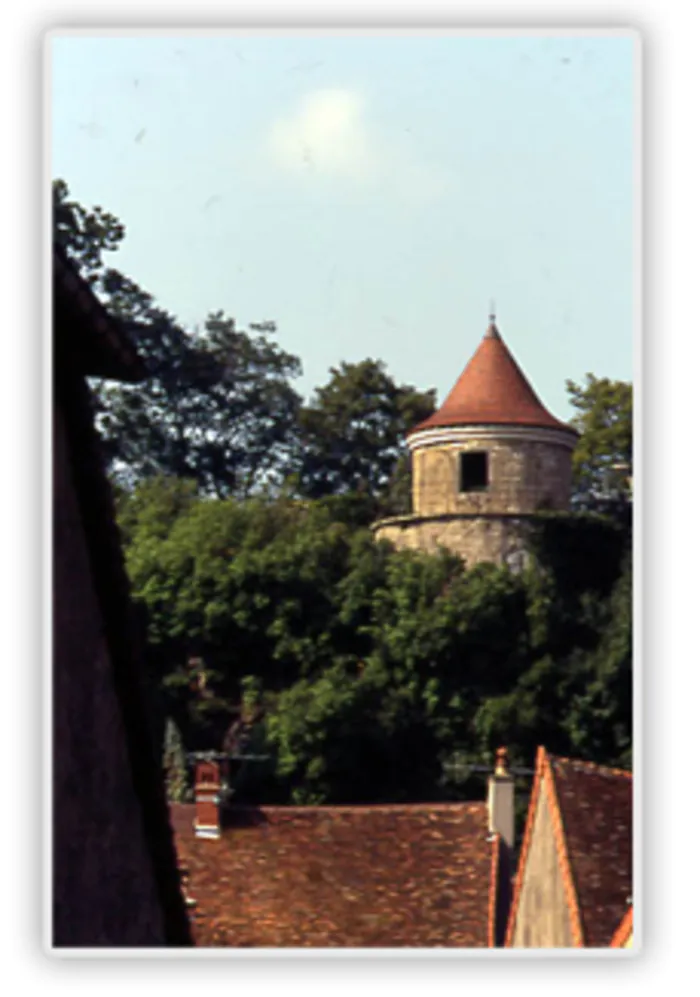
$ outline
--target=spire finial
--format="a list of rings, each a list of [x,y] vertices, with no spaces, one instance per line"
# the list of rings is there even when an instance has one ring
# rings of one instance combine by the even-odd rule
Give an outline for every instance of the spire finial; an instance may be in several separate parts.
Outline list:
[[[490,304],[489,325],[488,325],[485,338],[492,339],[501,339],[496,324],[496,308],[494,299],[491,299]]]

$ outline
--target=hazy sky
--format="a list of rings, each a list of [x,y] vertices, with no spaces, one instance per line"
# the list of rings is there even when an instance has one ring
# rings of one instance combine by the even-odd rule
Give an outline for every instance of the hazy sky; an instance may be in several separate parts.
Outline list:
[[[546,405],[562,418],[571,417],[564,381],[587,373],[631,380],[635,308],[635,42],[631,36],[463,35],[201,35],[55,36],[51,44],[51,174],[66,180],[73,196],[86,205],[100,204],[126,223],[127,237],[114,262],[189,327],[219,308],[243,324],[273,318],[281,345],[301,357],[305,373],[296,386],[305,394],[326,380],[330,365],[372,357],[383,359],[394,378],[446,394],[483,336],[492,298],[503,336]]]

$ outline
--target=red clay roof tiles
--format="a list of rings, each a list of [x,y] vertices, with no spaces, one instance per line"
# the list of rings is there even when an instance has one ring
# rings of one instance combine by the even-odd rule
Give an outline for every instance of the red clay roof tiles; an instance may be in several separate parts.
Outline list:
[[[575,885],[584,939],[587,947],[607,947],[629,905],[632,891],[632,773],[580,761],[550,756],[552,774],[566,841],[572,877]]]
[[[631,929],[632,859],[632,777],[630,772],[550,755],[540,746],[537,755],[536,770],[514,888],[505,944],[511,946],[533,833],[538,798],[543,791],[548,799],[568,904],[574,945],[582,947],[603,947],[609,944],[629,908],[629,924]]]
[[[188,869],[188,892],[197,902],[192,927],[199,946],[264,947],[488,947],[495,931],[494,881],[500,839],[489,835],[486,803],[459,803],[455,804],[232,808],[223,811],[221,839],[199,840],[193,834],[194,805],[172,805],[171,816],[180,863]]]
[[[540,401],[501,337],[496,327],[492,322],[474,354],[440,408],[431,416],[413,428],[408,435],[430,428],[486,424],[553,428],[575,433],[573,429],[550,414]]]

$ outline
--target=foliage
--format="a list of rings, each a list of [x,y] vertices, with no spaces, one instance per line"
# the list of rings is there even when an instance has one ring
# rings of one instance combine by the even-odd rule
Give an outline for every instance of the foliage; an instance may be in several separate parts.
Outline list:
[[[130,278],[105,264],[104,255],[117,250],[126,233],[116,218],[97,206],[90,211],[70,199],[67,185],[61,180],[54,182],[54,235],[111,313],[124,322],[151,375],[138,386],[109,383],[96,384],[99,429],[116,479],[129,486],[151,475],[164,474],[195,480],[201,493],[245,496],[266,487],[278,486],[291,468],[292,454],[297,452],[296,427],[301,400],[290,384],[301,371],[301,362],[274,342],[275,323],[254,323],[248,332],[238,328],[234,320],[220,312],[210,312],[201,330],[187,331]]]
[[[630,541],[629,531],[616,520],[594,513],[540,513],[530,525],[529,546],[537,563],[546,564],[553,577],[555,590],[560,593],[565,589],[571,592],[594,590],[602,595],[608,595],[621,571],[622,562]],[[590,556],[591,550],[596,552],[595,559]]]
[[[633,391],[630,383],[595,377],[589,373],[583,386],[568,379],[567,386],[571,403],[578,412],[572,423],[581,435],[573,455],[574,500],[580,507],[607,512],[625,509],[631,498],[631,478],[633,471],[632,441],[633,437]]]
[[[163,767],[165,774],[165,778],[167,799],[172,802],[183,802],[188,799],[188,779],[186,754],[180,732],[171,717],[166,720],[163,753]]]
[[[435,391],[421,392],[413,386],[396,384],[379,361],[367,359],[359,363],[343,363],[337,368],[332,368],[329,382],[317,390],[309,405],[300,411],[301,447],[299,480],[302,493],[311,498],[352,493],[359,493],[377,498],[393,486],[395,492],[399,484],[392,480],[401,452],[401,440],[409,429],[434,411]],[[394,495],[393,503],[401,502],[400,496]]]
[[[150,654],[158,663],[169,715],[177,720],[188,748],[218,748],[233,717],[246,724],[257,754],[269,755],[269,762],[244,766],[235,779],[238,798],[257,801],[334,802],[463,798],[464,792],[482,792],[478,781],[459,770],[489,760],[496,745],[508,743],[514,763],[530,765],[540,742],[551,750],[612,764],[626,764],[631,741],[631,570],[622,527],[596,516],[541,516],[532,541],[535,557],[530,568],[519,575],[487,564],[467,570],[455,556],[394,550],[352,519],[345,496],[308,500],[255,498],[244,502],[196,498],[191,486],[165,478],[147,482],[120,499],[119,512],[134,595],[148,614]]]
[[[115,216],[99,207],[88,210],[75,201],[69,200],[70,193],[66,182],[60,179],[53,182],[53,222],[54,238],[75,262],[84,278],[93,285],[104,270],[103,254],[117,249],[125,235],[124,227]]]
[[[148,624],[148,675],[158,682],[167,716],[164,755],[170,796],[182,797],[184,750],[219,748],[226,739],[267,760],[238,766],[231,778],[237,798],[258,802],[357,802],[460,798],[483,789],[469,773],[470,766],[490,760],[496,745],[508,744],[514,764],[531,765],[537,746],[609,764],[631,764],[631,620],[630,487],[632,460],[632,390],[629,384],[588,376],[583,386],[568,382],[581,436],[573,457],[577,515],[543,514],[532,524],[530,566],[519,574],[484,564],[467,570],[454,555],[398,551],[374,540],[366,525],[375,517],[410,511],[410,461],[400,441],[407,431],[434,410],[434,393],[395,383],[379,360],[340,364],[305,407],[290,384],[300,370],[299,360],[276,344],[272,322],[242,330],[222,312],[209,314],[202,329],[187,331],[130,278],[105,264],[124,239],[124,227],[111,213],[72,202],[65,183],[54,184],[54,234],[110,311],[126,323],[152,374],[142,386],[97,385],[98,423],[116,479],[118,518],[134,597]]]

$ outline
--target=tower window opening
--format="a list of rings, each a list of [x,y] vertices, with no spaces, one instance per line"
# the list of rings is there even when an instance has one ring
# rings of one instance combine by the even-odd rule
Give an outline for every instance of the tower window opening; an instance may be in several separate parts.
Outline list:
[[[488,456],[486,452],[466,452],[460,454],[459,477],[459,492],[470,492],[484,489],[488,487]]]

